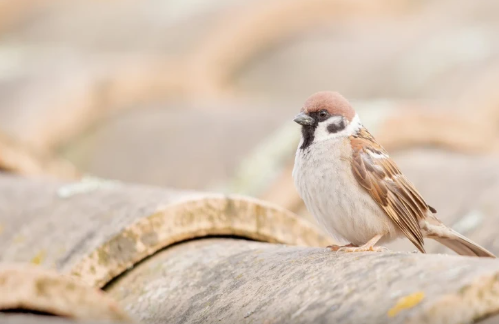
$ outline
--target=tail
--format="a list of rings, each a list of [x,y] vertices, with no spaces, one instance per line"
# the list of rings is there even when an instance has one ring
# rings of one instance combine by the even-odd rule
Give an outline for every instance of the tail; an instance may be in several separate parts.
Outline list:
[[[493,254],[484,248],[462,235],[458,233],[451,229],[449,229],[450,231],[449,235],[446,235],[446,237],[440,236],[428,236],[451,249],[460,255],[470,256],[485,257],[496,258]]]
[[[485,257],[496,258],[492,253],[464,236],[445,225],[433,215],[429,215],[422,223],[420,223],[423,235],[425,237],[433,239],[454,251],[459,255],[470,256]]]

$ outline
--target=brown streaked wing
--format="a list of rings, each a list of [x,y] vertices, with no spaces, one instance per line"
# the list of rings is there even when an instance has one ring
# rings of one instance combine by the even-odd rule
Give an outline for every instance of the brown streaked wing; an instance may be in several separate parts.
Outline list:
[[[352,170],[355,177],[359,183],[371,196],[406,236],[421,252],[425,253],[423,237],[419,225],[419,221],[425,218],[429,210],[435,210],[427,204],[414,187],[405,177],[394,162],[389,158],[386,150],[376,142],[372,136],[366,129],[362,127],[357,134],[350,137],[352,148]],[[377,156],[374,158],[369,154],[371,153]],[[382,156],[386,154],[386,158]]]

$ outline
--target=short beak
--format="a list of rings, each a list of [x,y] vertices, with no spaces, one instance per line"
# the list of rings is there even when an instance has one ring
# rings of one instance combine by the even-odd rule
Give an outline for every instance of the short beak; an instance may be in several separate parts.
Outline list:
[[[315,120],[313,118],[302,112],[301,113],[297,115],[294,119],[295,122],[301,125],[306,126],[312,126],[315,122]]]

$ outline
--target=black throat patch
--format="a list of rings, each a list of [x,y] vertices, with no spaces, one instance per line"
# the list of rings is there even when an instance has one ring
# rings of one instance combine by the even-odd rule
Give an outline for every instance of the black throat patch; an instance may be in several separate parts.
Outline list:
[[[315,136],[314,134],[319,122],[319,113],[317,112],[313,112],[308,115],[314,119],[314,124],[309,126],[302,126],[302,132],[303,142],[301,146],[300,145],[300,149],[305,149],[311,145],[313,143]]]
[[[302,132],[303,142],[301,146],[300,145],[300,149],[305,149],[310,146],[313,142],[315,136],[314,135],[315,131],[317,127],[317,122],[315,122],[314,125],[308,126],[302,126]]]

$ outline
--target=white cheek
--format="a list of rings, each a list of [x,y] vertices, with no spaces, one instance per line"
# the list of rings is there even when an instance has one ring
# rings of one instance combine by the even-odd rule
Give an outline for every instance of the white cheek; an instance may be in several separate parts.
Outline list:
[[[361,125],[358,115],[355,116],[349,124],[343,130],[336,133],[330,133],[327,128],[330,124],[335,123],[340,124],[342,117],[338,116],[332,117],[325,121],[319,124],[314,134],[314,142],[318,142],[335,139],[344,138],[354,134],[357,132]]]

